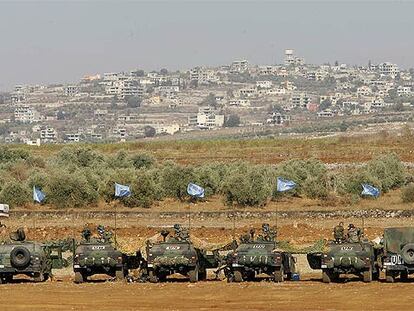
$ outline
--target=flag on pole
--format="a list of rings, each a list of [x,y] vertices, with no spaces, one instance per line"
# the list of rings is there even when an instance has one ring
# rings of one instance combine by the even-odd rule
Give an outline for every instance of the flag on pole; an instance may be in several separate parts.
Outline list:
[[[189,183],[187,187],[187,193],[191,196],[199,198],[204,198],[205,193],[204,192],[204,188],[193,183]]]
[[[380,194],[380,190],[377,188],[369,184],[365,184],[367,183],[363,184],[362,185],[363,189],[361,193],[361,195],[362,195],[370,196],[378,198]]]
[[[115,197],[129,197],[131,194],[130,187],[125,185],[120,185],[122,184],[115,183]]]
[[[277,177],[277,190],[278,192],[282,192],[294,189],[296,187],[296,183],[293,181],[281,178],[282,177]]]
[[[35,186],[33,186],[33,201],[34,201],[38,203],[42,203],[44,200],[46,196],[44,192],[43,192],[38,188]]]

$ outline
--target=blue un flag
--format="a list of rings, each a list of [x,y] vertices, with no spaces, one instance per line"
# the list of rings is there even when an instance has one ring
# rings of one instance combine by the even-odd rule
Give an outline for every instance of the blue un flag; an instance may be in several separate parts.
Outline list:
[[[189,183],[187,187],[187,193],[191,196],[199,198],[204,198],[204,188],[193,183]]]
[[[46,197],[45,193],[40,190],[40,189],[35,186],[33,186],[33,200],[38,203],[42,203]]]
[[[364,183],[366,184],[362,184],[363,190],[361,193],[361,195],[365,195],[375,197],[379,197],[380,193],[380,190],[377,188],[371,185]]]
[[[130,187],[125,185],[120,185],[122,184],[115,183],[115,197],[129,197],[131,194]]]
[[[277,180],[277,190],[278,192],[282,192],[294,189],[296,187],[296,183],[293,181],[281,178],[282,177],[278,177]]]

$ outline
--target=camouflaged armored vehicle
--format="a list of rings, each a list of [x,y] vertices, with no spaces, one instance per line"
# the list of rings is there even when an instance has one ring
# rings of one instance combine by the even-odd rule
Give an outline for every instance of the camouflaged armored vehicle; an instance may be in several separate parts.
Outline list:
[[[123,254],[112,245],[110,233],[105,231],[102,226],[97,228],[100,236],[99,238],[92,238],[91,233],[87,228],[82,232],[83,240],[76,248],[74,252],[73,263],[73,267],[75,275],[75,283],[81,283],[87,280],[88,277],[97,274],[105,274],[114,277],[118,280],[123,280],[127,274],[127,268],[125,263]]]
[[[206,268],[201,259],[201,251],[195,248],[191,242],[187,231],[182,229],[179,225],[174,225],[175,232],[174,236],[169,236],[169,231],[162,231],[163,241],[152,243],[147,243],[146,252],[145,269],[147,270],[148,280],[153,283],[166,280],[165,279],[170,275],[177,273],[188,277],[190,282],[195,282],[206,279]]]
[[[378,257],[378,249],[374,248],[374,244],[361,236],[360,231],[355,230],[358,234],[350,238],[338,239],[335,241],[330,241],[326,246],[326,251],[322,252],[308,254],[307,258],[311,268],[314,269],[322,269],[322,282],[327,283],[339,280],[340,274],[352,274],[360,276],[364,282],[370,282],[374,279],[378,280],[380,269],[377,259]]]
[[[396,277],[400,276],[400,280],[406,281],[409,274],[414,273],[414,227],[401,227],[399,228],[388,228],[384,229],[383,245],[382,264],[386,274],[386,282],[394,282]]]
[[[23,274],[32,277],[35,282],[41,282],[46,280],[51,276],[52,266],[52,262],[50,256],[50,251],[48,247],[41,243],[25,241],[25,235],[24,230],[20,229],[10,235],[11,241],[1,244],[0,245],[0,283],[6,283],[12,281],[14,275]]]
[[[266,274],[272,277],[275,282],[282,282],[286,279],[291,279],[293,274],[296,273],[295,259],[290,253],[278,250],[275,238],[276,233],[271,230],[267,224],[262,225],[264,235],[259,235],[257,239],[254,238],[254,231],[250,231],[250,235],[244,235],[241,239],[241,243],[234,252],[230,253],[227,258],[228,269],[224,271],[229,282],[241,282],[245,280],[253,280],[258,274]]]

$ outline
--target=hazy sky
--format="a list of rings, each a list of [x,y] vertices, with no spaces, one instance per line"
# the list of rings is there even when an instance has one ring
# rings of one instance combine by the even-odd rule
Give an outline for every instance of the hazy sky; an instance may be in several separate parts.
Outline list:
[[[284,49],[292,48],[308,62],[317,63],[340,61],[352,64],[366,64],[370,58],[373,62],[392,61],[403,67],[414,67],[414,2],[315,2],[311,1],[297,2],[203,2],[199,1],[185,2],[174,1],[162,2],[40,2],[0,2],[0,90],[7,90],[19,83],[77,82],[83,75],[140,68],[147,70],[165,68],[172,70],[200,65],[229,64],[233,59],[244,58],[255,64],[273,64],[282,62]]]

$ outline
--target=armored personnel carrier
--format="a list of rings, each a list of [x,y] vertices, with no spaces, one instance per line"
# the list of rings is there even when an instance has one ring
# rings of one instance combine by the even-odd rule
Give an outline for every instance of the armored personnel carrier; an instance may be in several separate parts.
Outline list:
[[[275,282],[282,282],[286,279],[291,279],[292,275],[296,272],[295,259],[290,253],[278,250],[275,237],[276,233],[271,230],[268,224],[262,225],[263,235],[259,235],[255,240],[254,235],[254,231],[251,230],[250,235],[246,235],[242,236],[240,245],[236,249],[236,250],[228,255],[227,260],[228,269],[224,272],[229,282],[241,282],[245,280],[253,280],[258,274],[266,274],[272,277]]]
[[[164,230],[160,233],[163,237],[163,242],[147,243],[146,250],[146,259],[144,264],[150,282],[154,283],[165,280],[169,275],[177,273],[188,277],[190,282],[195,282],[206,279],[206,267],[200,259],[201,255],[201,251],[195,248],[190,239],[187,231],[182,229],[180,225],[174,225],[175,234],[171,237],[169,231]]]
[[[75,248],[73,259],[73,267],[75,275],[75,283],[81,283],[87,280],[88,277],[96,274],[105,274],[114,277],[118,280],[123,280],[127,274],[127,268],[124,262],[124,255],[112,245],[111,238],[111,234],[105,230],[102,226],[98,227],[99,238],[92,238],[89,229],[84,229],[82,235],[83,239],[79,245]]]
[[[11,282],[14,275],[23,274],[33,278],[34,282],[41,282],[46,280],[51,276],[52,266],[52,262],[50,256],[50,250],[46,245],[35,242],[26,241],[25,233],[23,229],[19,229],[10,235],[10,242],[0,244],[0,283],[4,283]]]
[[[414,272],[414,227],[401,227],[399,228],[388,228],[384,229],[382,263],[385,270],[386,277],[386,281],[392,283],[399,276],[400,280],[404,281],[408,279],[408,275]]]
[[[327,283],[339,280],[340,274],[353,274],[361,277],[364,282],[371,282],[373,279],[378,280],[380,268],[377,260],[379,251],[375,248],[373,243],[361,237],[360,233],[351,238],[337,239],[334,241],[330,241],[326,246],[326,251],[322,252],[308,254],[307,258],[311,268],[314,269],[322,269],[322,282]]]

